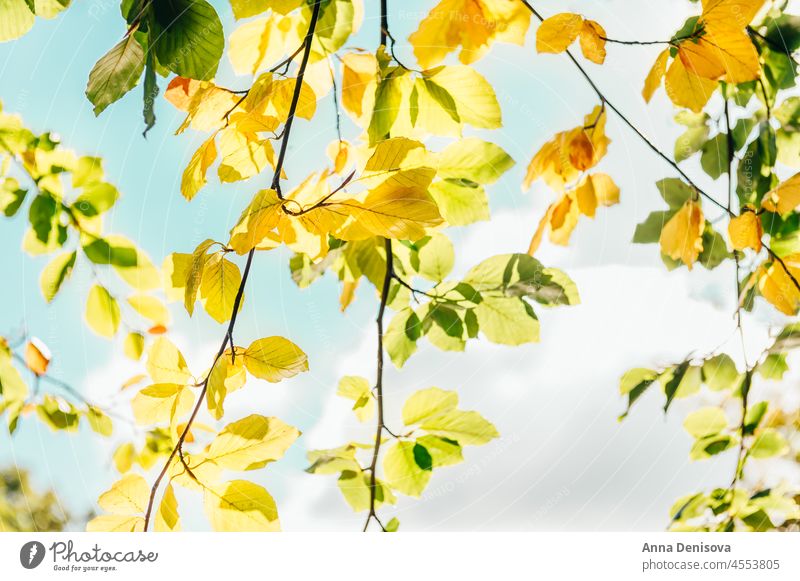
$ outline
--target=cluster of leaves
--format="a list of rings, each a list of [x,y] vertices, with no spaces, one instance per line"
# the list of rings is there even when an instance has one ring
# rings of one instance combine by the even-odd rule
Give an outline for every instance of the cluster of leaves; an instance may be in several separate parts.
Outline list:
[[[104,217],[113,209],[120,195],[116,187],[105,180],[101,158],[78,155],[60,145],[57,137],[49,133],[36,135],[24,126],[20,116],[0,112],[0,207],[8,219],[27,217],[27,229],[22,242],[23,250],[33,256],[53,256],[40,273],[40,290],[46,302],[54,301],[77,267],[82,266],[91,274],[93,282],[87,293],[84,317],[89,328],[102,338],[113,339],[124,329],[125,353],[133,359],[139,359],[145,347],[146,337],[163,334],[171,321],[165,304],[153,293],[161,287],[160,274],[147,255],[126,237],[104,231]],[[82,416],[99,434],[110,435],[112,428],[110,420],[100,407],[90,404],[67,385],[48,376],[48,368],[52,356],[44,342],[23,335],[3,339],[0,351],[0,407],[6,414],[7,424],[13,433],[21,416],[33,411],[54,430],[77,430]],[[38,387],[40,382],[49,382],[67,393],[78,405],[59,394],[41,393]],[[117,282],[103,282],[104,271],[116,273]],[[32,391],[22,377],[29,372],[35,382]],[[124,296],[113,294],[112,286],[124,289]]]
[[[458,393],[432,387],[415,392],[407,399],[402,409],[403,434],[392,435],[393,442],[383,457],[384,479],[376,479],[376,508],[384,504],[396,504],[395,492],[418,498],[428,485],[434,469],[457,464],[463,461],[462,447],[469,445],[484,445],[499,436],[494,426],[477,412],[458,410]],[[308,452],[309,473],[324,475],[338,474],[338,486],[344,498],[355,512],[370,510],[370,479],[368,458],[361,460],[358,456],[374,447],[369,443],[351,442],[337,448]],[[364,377],[346,376],[339,382],[338,395],[354,401],[353,411],[361,422],[367,421],[373,417],[375,408],[374,400],[369,381]],[[389,531],[397,530],[400,521],[394,518],[384,527]]]
[[[166,459],[168,482],[154,515],[154,530],[175,531],[180,529],[180,517],[173,484],[202,493],[205,513],[216,531],[266,531],[279,529],[278,511],[273,498],[262,486],[246,480],[222,480],[223,471],[248,471],[258,469],[280,458],[301,433],[275,417],[252,414],[228,424],[218,432],[213,427],[195,422],[188,426],[198,397],[205,397],[208,410],[215,419],[223,418],[225,397],[245,386],[248,376],[273,383],[290,378],[308,369],[307,357],[296,345],[281,337],[268,337],[254,341],[246,348],[237,346],[224,352],[201,380],[192,374],[180,350],[165,337],[160,337],[149,349],[146,366],[151,384],[137,391],[131,403],[136,423],[151,428],[142,449],[137,451],[133,443],[125,443],[116,450],[113,461],[123,477],[98,499],[100,507],[107,512],[89,521],[88,530],[132,532],[145,529],[145,514],[150,514],[153,491],[142,476],[131,471],[135,461],[145,470]],[[202,386],[207,386],[199,396],[197,390]]]
[[[31,484],[29,471],[15,467],[0,470],[0,532],[26,532],[61,531],[65,529],[72,519],[71,515],[65,512],[54,491],[50,490],[40,492]]]
[[[606,154],[610,141],[604,132],[607,116],[605,106],[601,105],[585,118],[584,125],[558,133],[537,152],[529,164],[523,184],[523,189],[529,189],[535,180],[542,179],[551,188],[560,194],[558,200],[549,206],[532,238],[529,249],[531,255],[538,249],[545,230],[549,230],[550,241],[566,246],[581,214],[594,219],[597,206],[610,206],[618,203],[620,191],[610,176],[604,173],[585,173],[597,165]]]
[[[753,402],[750,394],[756,380],[780,380],[788,370],[787,354],[797,346],[800,330],[795,323],[783,329],[753,368],[741,373],[729,355],[720,353],[699,361],[688,359],[663,369],[636,368],[627,372],[620,382],[620,394],[628,398],[628,409],[622,417],[626,416],[635,402],[653,386],[660,385],[665,395],[665,413],[675,400],[692,397],[719,401],[719,405],[710,405],[696,409],[687,415],[683,423],[685,430],[694,440],[689,456],[691,460],[702,461],[723,454],[737,454],[735,474],[730,487],[692,494],[678,500],[671,511],[672,529],[684,531],[713,530],[772,530],[778,527],[790,527],[800,519],[800,497],[797,490],[786,484],[770,488],[757,485],[752,491],[742,484],[747,461],[777,458],[796,458],[800,453],[791,442],[800,424],[798,412],[787,413],[767,400]]]

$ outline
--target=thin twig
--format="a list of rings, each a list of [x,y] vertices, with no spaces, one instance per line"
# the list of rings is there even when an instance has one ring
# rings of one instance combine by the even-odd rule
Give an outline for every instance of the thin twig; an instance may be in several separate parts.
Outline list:
[[[384,350],[383,345],[384,332],[383,320],[388,300],[390,285],[394,274],[392,246],[391,240],[387,238],[384,242],[386,255],[386,266],[381,293],[380,304],[376,320],[378,340],[377,353],[377,366],[375,390],[377,409],[377,423],[375,440],[370,470],[370,503],[369,512],[362,531],[366,531],[372,518],[385,530],[384,526],[378,518],[375,508],[377,487],[376,480],[376,470],[381,444],[383,432],[386,428],[384,424],[383,391]]]
[[[204,378],[197,402],[177,442],[152,486],[145,516],[144,531],[147,531],[157,491],[160,484],[177,453],[182,453],[182,446],[199,411],[206,393],[211,373],[221,357],[232,338],[244,291],[249,275],[254,255],[255,249],[251,249],[247,256],[246,263],[233,305],[229,324],[213,363],[208,373]],[[291,131],[291,125],[296,112],[303,78],[307,65],[310,53],[311,42],[316,28],[322,0],[317,0],[314,4],[308,30],[304,42],[305,50],[299,67],[289,111],[282,138],[280,154],[276,163],[272,184],[273,189],[277,190],[280,180],[285,158],[286,148]]]

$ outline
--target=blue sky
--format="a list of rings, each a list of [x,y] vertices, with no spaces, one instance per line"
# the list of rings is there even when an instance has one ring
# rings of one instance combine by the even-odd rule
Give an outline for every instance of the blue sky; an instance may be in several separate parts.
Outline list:
[[[557,310],[543,314],[543,345],[512,350],[477,345],[464,356],[424,350],[406,375],[389,374],[399,395],[432,379],[463,390],[465,402],[497,411],[506,447],[475,452],[475,463],[493,468],[514,491],[502,488],[489,469],[457,486],[462,491],[418,508],[400,506],[416,528],[540,528],[544,522],[585,529],[591,507],[617,507],[621,512],[605,525],[612,528],[640,514],[635,526],[657,528],[672,500],[726,464],[687,465],[688,440],[680,434],[679,417],[663,423],[656,406],[619,428],[616,382],[622,370],[683,351],[694,341],[714,345],[728,336],[730,303],[720,297],[730,285],[730,273],[665,273],[654,247],[631,247],[632,227],[660,204],[652,182],[672,174],[612,117],[608,131],[614,143],[603,166],[621,185],[623,205],[599,213],[595,221],[582,220],[568,249],[543,246],[541,260],[575,274],[587,304],[566,315]],[[103,156],[108,178],[123,194],[106,226],[137,241],[159,265],[169,251],[187,252],[206,237],[222,239],[253,192],[269,183],[270,174],[224,188],[213,181],[189,204],[179,194],[180,173],[203,136],[190,132],[174,137],[181,115],[162,99],[156,103],[157,124],[143,140],[140,87],[96,118],[83,94],[90,67],[125,33],[116,2],[98,0],[77,2],[55,21],[38,20],[24,39],[0,45],[0,98],[6,111],[19,112],[32,130],[58,132],[66,145],[80,153]],[[331,481],[302,474],[305,446],[333,446],[357,427],[332,398],[338,376],[350,372],[371,375],[375,299],[365,286],[346,316],[338,313],[338,285],[329,278],[300,293],[289,278],[286,251],[259,255],[247,291],[247,303],[236,332],[240,344],[264,335],[285,334],[311,355],[312,372],[285,385],[253,384],[253,398],[232,403],[230,413],[255,411],[278,415],[307,433],[286,458],[260,476],[278,499],[286,529],[349,527],[350,518]],[[489,193],[496,222],[451,232],[463,269],[494,253],[522,251],[552,195],[539,184],[526,194],[518,186],[530,156],[553,132],[577,125],[597,100],[564,57],[534,54],[531,33],[525,47],[499,45],[476,66],[495,88],[503,110],[504,129],[483,136],[502,145],[518,163]],[[52,372],[97,398],[114,393],[135,367],[120,356],[120,347],[93,336],[82,324],[82,307],[90,278],[80,270],[52,306],[45,305],[38,290],[38,275],[45,261],[7,249],[2,260],[9,280],[0,289],[0,323],[2,333],[23,324],[50,346],[55,355]],[[78,513],[87,509],[114,476],[109,467],[112,447],[88,434],[53,434],[35,421],[25,421],[13,441],[0,434],[0,461],[31,468],[38,483],[55,487],[64,503]],[[661,93],[648,109],[639,95],[642,81],[659,48],[611,47],[604,68],[588,65],[612,99],[669,152],[677,130],[671,122],[672,110]],[[575,10],[602,22],[612,37],[668,39],[694,7],[688,2],[669,3],[596,0],[542,3],[545,14]],[[295,124],[286,167],[290,186],[312,171],[335,133],[331,96],[319,103],[315,120]],[[173,305],[175,339],[201,373],[224,330],[202,312],[189,320],[182,308]],[[404,61],[414,61],[404,40],[433,1],[414,1],[391,13],[390,23]],[[373,49],[377,42],[375,2],[368,2],[365,23],[348,45]],[[2,222],[0,242],[6,249],[20,248],[24,216]],[[575,423],[583,445],[564,446],[557,437],[546,451],[531,445]],[[234,76],[224,57],[217,82],[244,88],[250,79]],[[491,511],[469,520],[461,507],[476,497]],[[228,2],[214,1],[228,36],[235,26]],[[437,486],[460,481],[464,473],[456,469]],[[662,460],[639,474],[642,458]],[[345,137],[356,137],[356,128],[345,120]],[[614,446],[592,449],[600,437]],[[547,457],[550,468],[544,476],[539,460]],[[580,374],[555,373],[578,366]],[[616,309],[620,317],[608,320],[608,309]],[[688,328],[693,321],[707,325],[700,330]],[[651,321],[646,330],[630,321]],[[534,427],[531,417],[545,414]],[[524,511],[508,499],[515,495]],[[676,443],[665,455],[665,442]]]

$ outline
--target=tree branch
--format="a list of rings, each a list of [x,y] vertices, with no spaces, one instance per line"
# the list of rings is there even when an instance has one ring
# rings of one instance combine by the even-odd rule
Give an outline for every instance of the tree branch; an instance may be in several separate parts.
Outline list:
[[[212,365],[203,381],[197,402],[176,444],[155,481],[152,487],[145,516],[144,531],[148,529],[157,490],[177,453],[182,453],[182,446],[198,413],[206,394],[211,373],[225,351],[226,346],[231,342],[244,291],[249,275],[254,255],[255,249],[251,249],[247,256],[247,260],[232,308],[231,318],[228,327]],[[316,28],[322,0],[317,0],[314,4],[311,18],[303,46],[304,50],[294,87],[294,91],[283,133],[281,144],[280,154],[276,163],[271,187],[276,190],[280,196],[279,185],[292,125],[298,103],[304,75],[310,55],[311,43]]]
[[[378,313],[376,320],[378,338],[376,383],[375,387],[377,410],[377,423],[375,441],[370,469],[370,506],[368,515],[363,528],[366,531],[372,518],[385,530],[377,515],[375,508],[376,494],[376,470],[384,428],[383,387],[384,353],[383,342],[384,335],[383,320],[388,298],[390,285],[394,275],[392,245],[391,240],[387,238],[384,242],[386,255],[386,270],[384,276]]]

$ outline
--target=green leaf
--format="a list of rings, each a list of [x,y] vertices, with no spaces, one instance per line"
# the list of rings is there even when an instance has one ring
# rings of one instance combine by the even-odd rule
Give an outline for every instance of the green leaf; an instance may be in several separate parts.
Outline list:
[[[711,389],[715,391],[721,391],[738,387],[742,377],[739,373],[734,362],[728,355],[722,353],[704,361],[702,369],[703,382]]]
[[[376,89],[375,96],[375,102],[368,130],[369,142],[371,146],[387,137],[397,117],[402,97],[400,84],[402,80],[402,72],[392,71],[381,80]]]
[[[723,452],[729,449],[736,443],[732,436],[723,434],[716,434],[710,436],[698,439],[694,444],[690,452],[690,459],[695,460],[702,460]]]
[[[48,425],[55,431],[62,430],[73,432],[78,430],[80,417],[77,411],[73,405],[66,402],[61,402],[51,395],[45,395],[43,401],[36,408],[37,413],[41,420]]]
[[[18,181],[14,178],[5,178],[0,185],[0,208],[7,218],[14,216],[21,206],[27,194],[27,190],[20,188]]]
[[[421,422],[429,418],[436,416],[455,410],[458,404],[458,396],[457,392],[444,390],[434,387],[420,390],[411,395],[406,401],[402,409],[402,416],[404,424],[407,426]]]
[[[461,445],[483,445],[500,435],[494,426],[477,412],[469,411],[452,410],[443,414],[428,419],[422,422],[420,428],[434,435],[456,441]]]
[[[386,350],[396,367],[401,368],[408,359],[417,349],[417,339],[421,336],[422,324],[417,314],[410,308],[405,308],[397,313],[392,319],[384,334],[383,343]]]
[[[481,331],[491,342],[508,345],[518,345],[531,342],[539,342],[539,322],[531,308],[522,299],[514,297],[490,297],[484,296],[482,302],[474,309]]]
[[[113,431],[113,425],[109,417],[100,410],[93,406],[89,406],[86,415],[87,420],[92,430],[101,435],[107,437],[111,436]]]
[[[76,199],[71,207],[85,216],[92,217],[99,215],[111,209],[119,197],[119,193],[116,187],[111,184],[104,182],[97,182],[85,186],[82,192]]]
[[[456,105],[452,95],[445,89],[428,78],[423,77],[417,80],[417,86],[421,86],[439,107],[456,123],[460,123],[460,118],[456,109]]]
[[[763,401],[753,405],[748,409],[744,419],[743,431],[744,435],[752,435],[759,426],[768,409],[768,402]]]
[[[121,319],[120,310],[116,300],[112,297],[104,287],[98,285],[94,285],[89,292],[86,305],[85,318],[88,325],[94,332],[101,336],[108,338],[112,338],[118,330]]]
[[[384,471],[388,484],[395,490],[412,497],[419,497],[429,482],[432,470],[432,457],[422,445],[408,441],[399,441],[388,450],[383,462]]]
[[[430,237],[426,238],[416,243],[418,264],[414,264],[415,269],[423,277],[434,282],[440,282],[446,278],[451,271],[455,261],[455,255],[453,245],[447,236],[440,233],[435,233]],[[415,259],[412,255],[412,265]]]
[[[29,211],[29,221],[38,241],[46,244],[50,240],[50,236],[53,229],[55,220],[57,215],[58,205],[55,199],[47,194],[41,193],[35,197],[30,206]]]
[[[785,454],[789,449],[788,443],[782,435],[774,429],[770,428],[764,430],[759,434],[756,437],[750,448],[750,455],[755,458],[762,459]]]
[[[446,179],[461,180],[468,180],[477,184],[490,184],[495,182],[516,163],[503,149],[496,145],[474,137],[467,138],[455,141],[443,150],[438,157],[439,162],[437,172],[438,176]]]
[[[346,500],[353,510],[357,512],[370,509],[370,477],[361,471],[344,470],[341,474],[337,483],[339,488]],[[380,480],[376,478],[375,501],[375,507],[377,508],[385,503],[392,504],[396,504],[396,499],[389,488]]]
[[[709,130],[707,125],[688,127],[687,130],[677,138],[674,148],[674,155],[676,163],[686,160],[699,151],[708,138]]]
[[[463,462],[462,447],[456,441],[432,435],[425,435],[417,439],[417,443],[425,447],[432,459],[432,466],[435,468],[457,464]]]
[[[0,0],[0,42],[4,42],[16,39],[22,36],[30,30],[34,24],[35,18],[26,0]]]
[[[156,59],[154,51],[148,49],[146,59],[146,64],[143,89],[143,119],[145,124],[145,128],[142,135],[146,137],[147,132],[155,125],[156,119],[154,108],[155,101],[159,92],[156,75]]]
[[[388,521],[384,528],[385,532],[397,532],[400,525],[400,521],[395,517],[394,517]]]
[[[691,366],[689,361],[685,361],[678,365],[669,373],[662,376],[664,382],[664,391],[667,398],[665,403],[664,410],[666,412],[675,398],[680,398],[689,396],[699,391],[701,382],[701,368]]]
[[[51,302],[55,297],[64,281],[69,277],[74,266],[77,254],[73,251],[59,255],[53,259],[48,264],[42,271],[40,278],[40,287],[44,297],[47,302]]]
[[[789,369],[786,360],[786,353],[773,353],[768,355],[763,362],[759,364],[757,369],[760,375],[766,379],[773,380],[780,380]]]
[[[677,210],[681,208],[687,200],[691,199],[695,194],[694,189],[682,181],[678,178],[666,178],[655,183],[661,195],[664,200],[672,210]]]
[[[653,383],[657,379],[659,374],[656,371],[644,368],[635,368],[626,372],[622,377],[620,383],[620,395],[628,395],[628,401],[626,411],[617,419],[622,420],[627,416],[632,406],[635,402]]]
[[[720,133],[713,138],[707,141],[701,148],[701,165],[704,171],[713,179],[718,179],[723,173],[727,173],[728,169],[728,150],[727,135]]]
[[[138,255],[135,248],[127,246],[113,245],[103,238],[95,238],[83,246],[84,253],[89,260],[96,264],[106,265],[108,264],[119,267],[132,267],[137,266],[138,260]]]
[[[224,39],[222,25],[214,8],[204,0],[171,0],[152,4],[153,24],[150,35],[159,64],[180,76],[201,80],[210,80],[215,76],[224,48]]]
[[[726,241],[724,237],[713,229],[707,221],[702,235],[703,251],[698,255],[698,260],[706,269],[711,270],[715,268],[726,259],[732,256],[728,250]]]
[[[695,438],[701,438],[715,435],[719,433],[728,426],[728,420],[724,412],[720,408],[714,407],[705,407],[691,412],[684,420],[683,425],[687,432]]]
[[[132,89],[138,82],[144,69],[144,49],[133,34],[129,34],[96,63],[89,75],[88,83],[86,89],[86,96],[93,105],[95,115],[99,115],[106,107],[115,102]]]
[[[654,211],[649,214],[645,221],[637,225],[634,234],[632,241],[639,244],[655,243],[659,242],[661,232],[663,228],[675,212],[673,211]]]
[[[429,188],[429,192],[435,201],[442,216],[449,225],[454,226],[468,225],[475,222],[489,220],[490,215],[487,195],[483,187],[471,182],[467,184],[449,179],[435,181]]]

